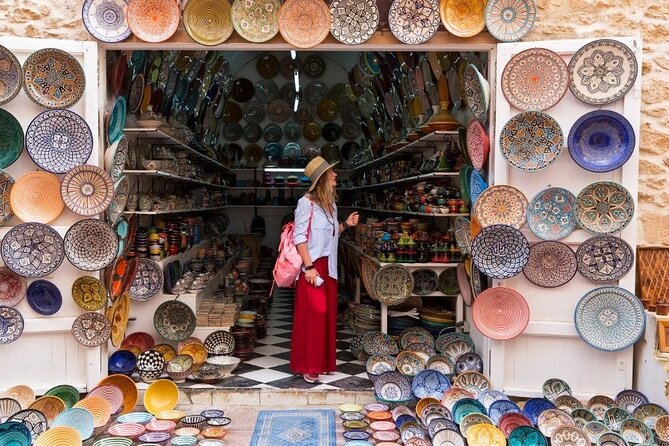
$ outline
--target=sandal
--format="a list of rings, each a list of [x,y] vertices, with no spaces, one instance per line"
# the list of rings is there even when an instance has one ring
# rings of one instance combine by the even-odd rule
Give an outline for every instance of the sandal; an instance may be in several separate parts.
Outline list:
[[[304,380],[308,383],[314,384],[316,383],[320,383],[320,381],[318,379],[318,375],[316,374],[303,374],[302,376]]]

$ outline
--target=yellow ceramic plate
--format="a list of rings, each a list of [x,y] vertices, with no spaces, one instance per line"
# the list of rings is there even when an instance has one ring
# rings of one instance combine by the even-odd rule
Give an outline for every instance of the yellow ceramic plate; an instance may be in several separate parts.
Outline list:
[[[485,0],[441,0],[440,9],[440,15],[445,28],[451,33],[460,37],[471,37],[481,32],[485,26],[485,18],[484,13],[486,5]]]
[[[129,313],[130,299],[128,293],[125,292],[108,308],[106,316],[110,321],[112,329],[111,340],[113,345],[117,347],[120,345],[123,340],[127,328]]]
[[[39,436],[33,446],[82,446],[82,440],[78,431],[72,427],[67,426],[51,427],[46,432]]]
[[[74,407],[84,409],[91,413],[93,417],[95,427],[101,427],[107,424],[111,416],[112,410],[110,403],[104,398],[100,396],[88,396],[74,405]]]
[[[229,0],[188,0],[183,12],[183,21],[185,30],[195,42],[205,45],[217,45],[222,43],[230,37],[233,31],[233,26],[231,16],[231,6]]]
[[[107,294],[104,284],[96,278],[91,276],[82,276],[75,280],[72,286],[72,296],[76,304],[83,309],[87,311],[98,311],[106,304]]]
[[[10,388],[3,393],[1,397],[6,397],[11,398],[19,402],[22,408],[25,409],[29,407],[35,400],[35,394],[33,390],[29,386],[25,385],[17,385]]]
[[[469,446],[506,446],[506,439],[501,430],[490,424],[479,424],[470,427],[466,438]]]
[[[123,395],[123,402],[121,414],[130,413],[135,407],[138,400],[138,393],[136,383],[130,378],[124,375],[118,374],[114,374],[103,379],[95,386],[98,387],[105,385],[111,385],[120,389]]]
[[[163,379],[159,379],[149,385],[144,394],[143,401],[145,409],[150,413],[155,414],[165,411],[171,411],[176,407],[179,397],[179,389],[171,380]]]
[[[159,420],[168,420],[177,423],[184,417],[186,416],[186,412],[178,410],[165,410],[155,414],[155,418]]]
[[[201,344],[192,343],[194,344],[189,344],[183,347],[179,352],[179,354],[185,354],[190,355],[193,359],[194,364],[201,364],[205,362],[208,356],[207,352],[204,346]]]
[[[163,357],[166,363],[172,360],[177,354],[176,350],[171,345],[167,344],[158,344],[153,347],[153,350],[155,350],[159,352]]]
[[[63,400],[55,396],[42,396],[34,401],[28,408],[41,411],[45,416],[49,424],[55,419],[57,415],[66,410],[66,405]]]
[[[346,403],[348,404],[343,404],[339,406],[339,410],[342,412],[361,412],[363,408],[361,405],[353,403]]]

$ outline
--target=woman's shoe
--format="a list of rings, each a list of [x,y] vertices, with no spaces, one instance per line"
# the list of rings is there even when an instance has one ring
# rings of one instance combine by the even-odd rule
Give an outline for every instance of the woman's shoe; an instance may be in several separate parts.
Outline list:
[[[302,376],[304,380],[308,383],[314,384],[315,383],[319,383],[318,376],[317,374],[303,374]]]

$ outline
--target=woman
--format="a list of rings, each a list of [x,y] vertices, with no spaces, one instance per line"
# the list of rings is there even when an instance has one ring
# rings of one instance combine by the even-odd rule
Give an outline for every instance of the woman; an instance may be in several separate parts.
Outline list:
[[[317,383],[319,374],[327,374],[335,370],[337,310],[337,251],[339,234],[348,228],[358,225],[359,216],[357,212],[352,212],[342,224],[337,221],[336,195],[335,191],[337,174],[331,168],[338,163],[330,164],[321,157],[315,157],[306,167],[303,173],[311,179],[311,186],[307,194],[299,200],[295,212],[294,243],[303,261],[302,272],[297,279],[294,321],[291,344],[290,368],[295,372],[302,375],[306,382]]]

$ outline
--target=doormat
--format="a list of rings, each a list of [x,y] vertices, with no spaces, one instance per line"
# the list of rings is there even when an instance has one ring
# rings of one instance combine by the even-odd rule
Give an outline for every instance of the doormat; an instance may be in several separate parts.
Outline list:
[[[328,409],[310,410],[260,410],[251,442],[251,446],[336,446],[335,410]]]

